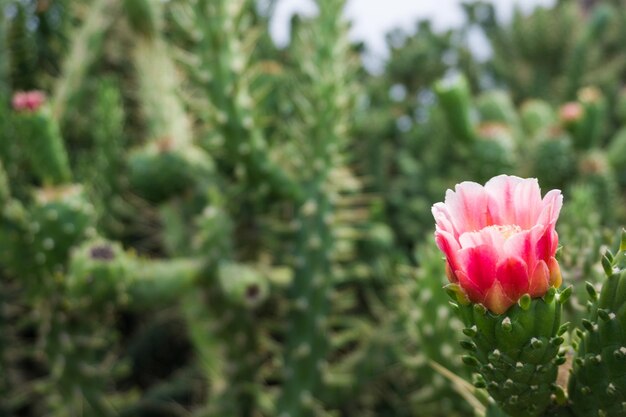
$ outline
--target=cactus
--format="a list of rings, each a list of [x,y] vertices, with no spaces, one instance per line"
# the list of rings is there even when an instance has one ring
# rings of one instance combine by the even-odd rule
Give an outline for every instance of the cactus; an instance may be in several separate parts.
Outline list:
[[[252,81],[256,74],[246,50],[254,39],[246,13],[249,5],[245,0],[238,0],[234,2],[195,0],[186,6],[175,9],[173,15],[175,23],[196,46],[200,65],[195,62],[185,62],[190,72],[217,108],[209,108],[205,110],[221,136],[220,140],[225,146],[235,174],[244,178],[253,188],[267,182],[272,192],[287,198],[301,199],[300,190],[290,173],[274,161],[255,110],[252,105],[255,92]],[[233,30],[240,36],[223,37],[223,33]],[[200,33],[188,33],[188,27],[197,27]]]
[[[552,290],[542,299],[524,300],[504,314],[495,316],[480,305],[458,304],[458,311],[466,326],[464,333],[471,338],[461,344],[469,353],[462,360],[479,374],[475,379],[475,385],[480,388],[486,388],[502,409],[512,416],[540,416],[551,403],[552,392],[556,392],[558,397],[564,395],[562,389],[554,385],[558,366],[564,362],[565,351],[558,352],[564,339],[560,336],[568,329],[560,326],[561,306],[568,294]]]
[[[299,72],[304,88],[300,93],[302,125],[309,144],[302,159],[303,189],[306,197],[298,209],[296,220],[298,226],[294,259],[294,279],[289,291],[289,297],[293,310],[288,324],[289,334],[286,343],[284,384],[277,411],[281,417],[312,415],[320,385],[320,371],[325,366],[328,343],[326,337],[329,309],[329,293],[332,289],[331,252],[336,238],[331,227],[333,212],[332,195],[328,192],[332,174],[337,168],[346,139],[350,102],[352,68],[350,64],[335,60],[336,55],[349,60],[350,53],[346,39],[346,26],[340,18],[343,2],[323,0],[319,2],[320,15],[307,26],[302,26],[293,43],[298,46]],[[315,121],[306,116],[317,109],[321,112]]]
[[[542,183],[547,187],[562,187],[575,172],[576,168],[576,158],[571,139],[568,135],[564,135],[556,132],[534,144],[534,149],[531,150],[533,165],[532,171]]]
[[[611,141],[608,150],[608,155],[609,161],[616,175],[617,181],[622,188],[626,187],[626,129],[620,129]]]
[[[450,416],[485,415],[563,416],[623,413],[608,399],[622,394],[621,380],[611,380],[616,365],[599,376],[591,366],[620,347],[596,342],[593,329],[606,339],[613,337],[602,306],[585,315],[582,297],[585,279],[599,290],[601,269],[594,256],[609,240],[606,230],[625,219],[617,180],[623,175],[619,81],[626,67],[621,48],[621,8],[605,4],[583,17],[573,2],[514,16],[512,24],[499,23],[493,7],[484,4],[466,5],[471,24],[438,33],[428,21],[418,22],[413,33],[396,30],[387,38],[392,54],[381,75],[373,75],[358,65],[363,46],[349,43],[340,0],[319,0],[317,17],[293,17],[289,46],[275,46],[267,31],[275,1],[178,0],[70,1],[0,0],[0,374],[0,415],[171,416]],[[503,172],[539,177],[543,186],[561,186],[568,206],[558,229],[563,247],[557,257],[574,296],[561,306],[569,290],[522,298],[498,315],[453,294],[469,339],[456,346],[461,323],[449,314],[441,281],[446,267],[425,235],[432,225],[428,210],[444,189],[463,179],[483,180]],[[468,50],[465,40],[475,24],[485,27],[495,55],[479,62]],[[564,397],[567,361],[554,376],[571,339],[580,348],[570,381],[570,398]],[[558,324],[560,315],[591,330],[580,339]],[[457,352],[469,349],[466,359],[480,375],[471,379]],[[501,309],[506,299],[497,295],[481,302]],[[565,100],[576,100],[571,114],[557,112]],[[606,255],[615,270],[624,255]],[[556,282],[555,261],[548,260]]]
[[[86,197],[84,192],[80,186],[70,185],[70,186],[39,190],[35,196],[33,207],[29,207],[30,230],[31,250],[34,256],[34,264],[46,271],[61,271],[65,265],[70,249],[90,234],[94,232],[93,227],[95,210]]]
[[[475,139],[470,103],[470,92],[467,80],[463,77],[458,77],[447,81],[441,81],[435,86],[435,90],[443,108],[451,130],[454,135],[460,139],[467,142],[471,142]]]
[[[55,88],[52,100],[51,112],[54,117],[60,120],[64,117],[69,102],[80,89],[84,80],[88,67],[98,55],[107,29],[117,14],[117,3],[110,0],[96,0],[91,7],[81,26],[75,29],[74,41],[62,64],[62,70],[65,76],[60,78]]]
[[[123,301],[116,300],[126,294],[127,290],[130,262],[119,244],[100,239],[87,242],[73,249],[68,268],[66,282],[67,294],[72,302],[91,304],[103,304],[107,302],[123,305]]]
[[[7,31],[9,72],[10,83],[13,90],[29,90],[38,87],[34,79],[36,72],[37,59],[36,52],[36,45],[32,33],[27,26],[28,15],[24,4],[20,3],[16,5],[16,14],[10,23]]]
[[[515,142],[511,130],[508,126],[495,123],[486,123],[477,127],[476,132],[478,137],[471,147],[471,159],[472,171],[476,180],[481,182],[499,174],[510,172],[516,164],[515,157]]]
[[[170,138],[166,137],[159,141],[154,142],[129,154],[129,177],[130,185],[143,197],[154,203],[160,203],[175,195],[183,193],[191,188],[201,180],[209,178],[213,170],[212,162],[202,150],[189,146],[180,149],[175,148]]]
[[[623,263],[624,254],[626,249],[626,233],[623,233],[620,249],[615,256],[607,253],[603,259],[603,265],[607,276],[600,292],[591,284],[587,285],[590,301],[588,319],[583,321],[584,331],[577,330],[578,344],[568,388],[569,396],[576,416],[626,416],[624,392],[624,364],[626,357],[623,351],[624,345],[622,326],[624,310],[623,306],[626,300],[623,289],[626,276]]]
[[[510,96],[507,92],[494,90],[489,92],[484,93],[476,99],[476,103],[478,111],[483,122],[497,122],[509,125],[510,126],[518,126],[519,122],[519,117]]]
[[[556,115],[550,105],[544,101],[540,100],[529,100],[522,104],[520,111],[520,116],[524,130],[530,137],[533,137],[544,132],[556,123]]]
[[[607,117],[606,101],[599,90],[589,87],[579,90],[578,98],[578,107],[574,102],[563,107],[561,111],[561,117],[563,122],[564,128],[572,134],[574,145],[577,149],[585,150],[602,144],[603,135]],[[573,110],[571,115],[567,114],[569,109]]]
[[[35,172],[43,183],[49,185],[57,185],[69,182],[71,175],[67,153],[63,141],[57,121],[51,115],[49,109],[44,106],[30,111],[21,111],[15,118],[17,134],[24,142],[26,154],[30,160],[31,169]]]

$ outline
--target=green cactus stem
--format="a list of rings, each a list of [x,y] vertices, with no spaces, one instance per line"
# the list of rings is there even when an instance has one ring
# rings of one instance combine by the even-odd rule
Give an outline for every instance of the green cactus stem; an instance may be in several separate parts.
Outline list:
[[[555,124],[557,120],[556,115],[552,107],[545,101],[537,99],[531,99],[533,100],[528,100],[522,104],[520,111],[521,122],[524,130],[530,137],[534,137],[543,132]]]
[[[202,150],[193,146],[177,147],[171,138],[167,137],[158,141],[152,142],[131,152],[128,158],[129,170],[129,179],[131,187],[141,196],[155,203],[161,203],[170,198],[191,189],[196,184],[209,178],[213,172],[213,163],[209,156]]]
[[[606,100],[597,88],[587,87],[580,90],[578,94],[578,99],[583,109],[583,114],[582,118],[578,124],[574,126],[573,134],[574,144],[577,149],[587,149],[601,145],[607,121],[608,111]]]
[[[623,262],[626,246],[626,231],[622,236],[623,248],[614,256],[607,252],[602,261],[607,277],[599,293],[591,283],[587,285],[590,300],[588,319],[583,320],[584,331],[578,330],[578,345],[568,389],[573,411],[577,417],[615,417],[626,416],[626,269],[618,269],[618,261]]]
[[[471,109],[471,92],[466,78],[461,76],[452,79],[439,81],[435,85],[435,91],[439,100],[449,125],[450,129],[455,137],[464,142],[472,142],[475,138],[474,124],[472,120]]]
[[[223,141],[232,171],[254,189],[265,189],[278,196],[296,200],[302,200],[301,189],[291,173],[275,162],[273,153],[263,131],[261,121],[254,104],[256,100],[263,101],[256,94],[253,81],[258,75],[257,70],[253,64],[252,46],[256,45],[255,28],[249,15],[250,3],[245,0],[198,0],[193,2],[193,10],[182,7],[173,13],[180,28],[187,31],[191,27],[196,29],[187,35],[196,42],[199,63],[196,59],[188,63],[190,72],[201,87],[205,88],[211,102],[215,107],[209,107],[204,111],[211,119]],[[236,36],[223,36],[232,32]]]
[[[57,121],[52,116],[49,109],[44,106],[33,112],[21,112],[15,115],[15,121],[19,138],[25,148],[25,154],[29,159],[31,168],[45,185],[57,185],[68,183],[71,178],[71,172],[67,152]]]
[[[72,43],[62,65],[63,77],[58,78],[52,99],[52,115],[58,120],[64,120],[69,101],[78,93],[82,86],[89,67],[94,61],[99,53],[107,30],[118,14],[118,0],[94,0],[90,6],[84,20],[71,37]]]
[[[610,142],[607,152],[608,159],[616,175],[616,178],[619,184],[622,188],[626,188],[626,128],[623,128],[617,132]]]
[[[74,249],[72,253],[68,268],[68,272],[65,278],[65,286],[69,301],[84,306],[101,306],[107,303],[112,303],[119,306],[124,305],[128,298],[125,293],[130,282],[129,271],[131,264],[129,257],[123,250],[120,244],[101,239],[96,239],[89,241]]]
[[[157,141],[166,136],[175,147],[187,146],[192,143],[193,135],[191,123],[180,97],[181,81],[170,47],[161,34],[163,30],[163,3],[147,0],[125,0],[124,4],[127,17],[133,29],[136,33],[133,51],[133,61],[136,71],[142,110],[145,117],[147,130],[147,140],[152,141]]]
[[[566,99],[573,99],[576,92],[582,85],[583,77],[586,67],[588,66],[587,59],[590,49],[594,43],[601,39],[606,31],[610,21],[613,17],[614,11],[610,5],[604,4],[595,7],[588,21],[573,48],[571,54],[567,68],[567,83]]]
[[[220,263],[218,271],[218,279],[221,290],[228,302],[241,307],[252,308],[256,307],[267,299],[269,291],[269,284],[268,279],[261,274],[258,270],[248,265],[233,263]]]
[[[533,176],[537,177],[542,186],[548,188],[563,188],[567,182],[576,174],[576,154],[570,136],[559,132],[549,132],[545,135],[538,137],[536,142],[532,144],[530,151],[531,171]]]
[[[505,91],[497,90],[492,90],[484,93],[477,97],[476,102],[477,109],[482,121],[485,122],[496,122],[505,124],[514,127],[519,126],[519,117],[511,98],[509,94]]]
[[[34,202],[28,210],[30,246],[34,259],[27,261],[34,263],[38,271],[53,272],[59,272],[64,269],[69,255],[70,249],[94,232],[93,226],[95,222],[95,210],[93,206],[88,200],[82,187],[78,185],[70,185],[61,187],[38,189],[35,194]]]
[[[475,181],[484,182],[497,175],[511,171],[515,165],[515,140],[510,126],[497,123],[485,123],[478,126],[476,133],[477,137],[471,147],[472,152],[469,162],[475,175]]]
[[[176,258],[168,260],[154,260],[137,258],[128,265],[129,280],[128,285],[128,306],[133,309],[143,310],[158,306],[172,304],[185,295],[201,278],[204,271],[204,264],[202,260],[190,258]]]
[[[334,276],[331,269],[333,250],[338,239],[333,230],[333,216],[337,214],[331,196],[336,200],[331,191],[331,172],[341,166],[343,151],[347,142],[348,132],[347,127],[350,120],[353,72],[350,59],[351,53],[347,37],[347,26],[341,18],[344,1],[320,0],[318,4],[320,12],[316,19],[300,27],[293,41],[292,47],[300,64],[299,71],[302,81],[302,90],[294,92],[298,98],[302,126],[300,128],[307,146],[302,148],[302,191],[306,197],[297,209],[296,221],[297,229],[294,256],[294,278],[289,290],[289,298],[292,308],[289,319],[285,353],[284,380],[276,414],[281,417],[313,416],[320,388],[322,372],[327,363],[329,306]],[[317,118],[311,118],[309,114],[317,114]]]
[[[562,305],[571,293],[571,288],[559,292],[552,287],[543,298],[533,299],[528,295],[523,296],[518,303],[501,315],[494,315],[481,305],[470,303],[458,288],[452,284],[448,287],[455,302],[454,306],[466,326],[463,333],[470,338],[461,342],[461,346],[469,353],[463,357],[463,362],[476,372],[474,383],[476,387],[485,388],[494,399],[500,408],[513,417],[538,417],[552,404],[551,395],[563,396],[563,389],[555,385],[558,366],[564,362],[565,351],[558,351],[564,340],[561,334],[568,328],[560,326]]]
[[[3,66],[7,61],[9,64],[9,79],[12,91],[25,90],[29,90],[38,87],[35,80],[37,73],[37,47],[32,33],[28,28],[28,19],[27,6],[21,2],[15,4],[16,9],[16,13],[8,27],[7,34],[7,55],[3,56]]]

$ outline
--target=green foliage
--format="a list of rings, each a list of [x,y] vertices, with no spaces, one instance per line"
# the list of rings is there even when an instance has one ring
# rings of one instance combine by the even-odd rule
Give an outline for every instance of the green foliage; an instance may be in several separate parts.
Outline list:
[[[593,285],[589,284],[589,295],[590,301],[588,318],[583,321],[584,330],[577,330],[577,350],[573,365],[568,391],[572,402],[572,408],[577,416],[621,416],[625,415],[623,390],[626,355],[623,351],[624,342],[623,338],[624,306],[626,299],[624,292],[624,280],[626,276],[623,267],[624,252],[622,247],[615,257],[608,252],[605,256],[604,264],[608,266],[606,279],[599,294]]]
[[[464,6],[469,21],[462,27],[440,32],[428,21],[418,22],[410,34],[397,29],[387,37],[391,55],[380,75],[369,74],[359,63],[362,47],[350,43],[341,0],[317,0],[318,15],[292,18],[290,44],[279,49],[268,34],[274,2],[246,0],[111,0],[73,1],[0,0],[0,311],[0,415],[168,416],[393,417],[588,415],[605,406],[608,417],[623,412],[611,400],[626,390],[620,375],[620,298],[606,304],[606,292],[621,294],[617,269],[605,281],[597,255],[611,240],[609,231],[624,222],[625,151],[623,78],[626,62],[622,47],[626,15],[619,5],[606,2],[583,14],[576,2],[564,2],[500,23],[492,5],[477,1]],[[457,345],[461,324],[446,306],[445,266],[433,241],[431,207],[456,183],[467,180],[483,182],[500,173],[537,177],[543,189],[561,188],[567,201],[559,224],[561,268],[574,296],[561,307],[555,294],[523,303],[498,317],[469,305],[458,306],[469,339]],[[478,27],[486,34],[494,54],[485,60],[475,59],[465,39]],[[23,108],[10,102],[14,92],[37,88],[49,94],[45,105]],[[566,354],[560,343],[578,346],[567,398],[564,379],[554,380]],[[469,349],[472,359],[464,358],[483,376],[471,378],[459,359],[461,348]],[[602,293],[585,312],[586,280]],[[561,314],[586,333],[572,337],[559,321]],[[621,254],[606,257],[604,268],[623,268]]]

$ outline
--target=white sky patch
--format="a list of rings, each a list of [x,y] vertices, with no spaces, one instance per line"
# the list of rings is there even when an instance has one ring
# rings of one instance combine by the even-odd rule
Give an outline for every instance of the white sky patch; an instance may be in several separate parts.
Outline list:
[[[430,19],[436,31],[461,26],[464,16],[459,0],[348,0],[345,10],[345,17],[351,21],[350,37],[356,41],[364,41],[373,61],[380,61],[387,56],[385,34],[397,27],[412,33],[418,19]],[[281,47],[289,42],[289,19],[295,13],[312,16],[317,12],[314,0],[278,0],[274,17],[271,23],[270,30],[273,38]],[[511,18],[515,6],[520,7],[523,11],[528,12],[538,5],[549,6],[554,4],[555,0],[491,0],[496,6],[498,17],[506,21]],[[469,40],[473,50],[480,56],[488,55],[486,41],[477,34],[470,34]]]

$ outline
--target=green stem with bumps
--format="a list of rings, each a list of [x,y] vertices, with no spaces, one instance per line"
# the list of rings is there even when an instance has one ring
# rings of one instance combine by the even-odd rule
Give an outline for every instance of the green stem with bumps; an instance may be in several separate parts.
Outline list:
[[[462,360],[477,372],[474,382],[477,387],[486,389],[502,409],[513,417],[538,417],[552,404],[551,396],[555,393],[558,400],[564,401],[564,390],[555,384],[559,365],[565,362],[564,351],[559,352],[559,346],[565,341],[561,336],[567,329],[566,325],[560,327],[561,307],[571,292],[570,288],[559,293],[552,287],[542,299],[532,299],[527,295],[505,313],[498,315],[493,314],[480,304],[469,303],[456,287],[451,287],[454,297],[458,303],[455,307],[467,327],[464,332],[470,339],[461,342],[461,346],[469,352]]]
[[[626,347],[626,271],[623,264],[626,254],[626,231],[622,235],[622,242],[619,252],[614,256],[608,251],[602,261],[607,277],[599,294],[593,285],[588,282],[587,287],[590,298],[588,319],[583,320],[584,331],[577,330],[578,343],[568,390],[574,413],[578,417],[611,417],[626,416]]]
[[[329,297],[333,287],[333,277],[331,273],[331,257],[335,240],[332,217],[335,212],[329,190],[330,172],[342,163],[342,153],[347,137],[347,125],[350,114],[352,78],[349,44],[347,40],[347,28],[341,18],[344,2],[335,0],[319,0],[319,16],[299,29],[292,41],[297,46],[300,75],[305,86],[295,101],[301,106],[303,141],[307,146],[303,147],[302,164],[304,203],[299,206],[296,218],[297,232],[294,259],[295,276],[289,292],[289,297],[293,309],[289,320],[285,356],[285,376],[277,413],[280,417],[312,416],[317,405],[316,401],[325,369],[328,346],[328,331]]]

